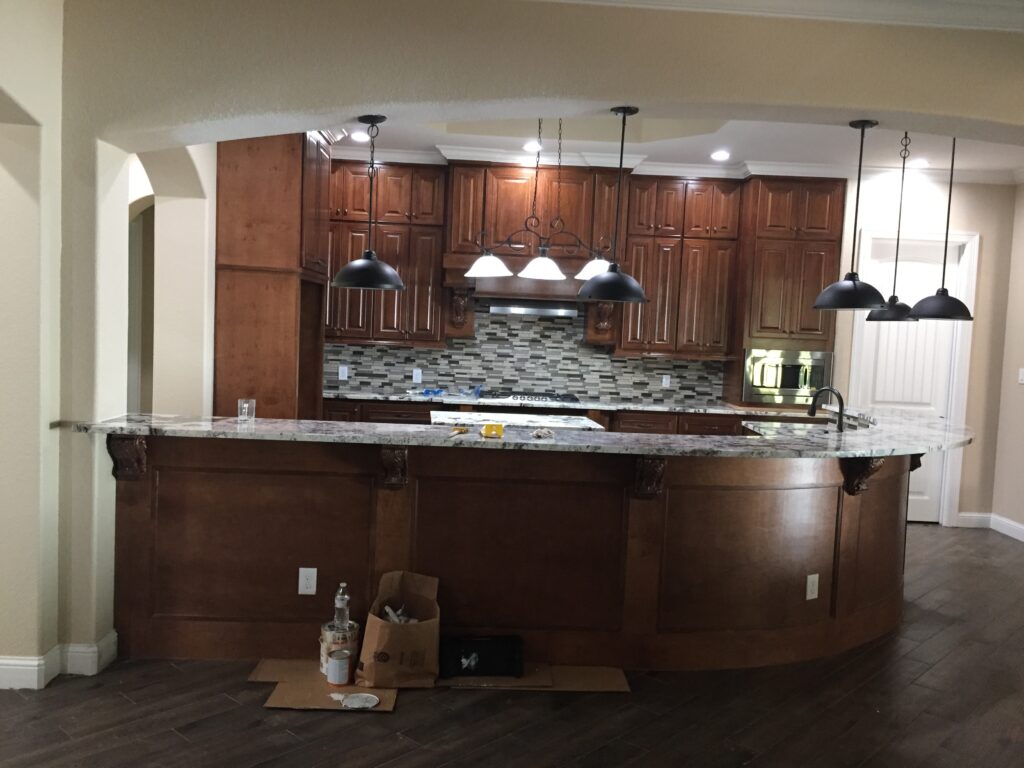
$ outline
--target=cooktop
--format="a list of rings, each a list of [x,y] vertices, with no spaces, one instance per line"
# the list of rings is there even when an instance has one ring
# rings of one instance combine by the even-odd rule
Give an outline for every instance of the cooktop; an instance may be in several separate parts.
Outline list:
[[[501,388],[497,389],[485,390],[480,391],[479,399],[497,402],[539,402],[562,403],[580,403],[579,398],[574,395],[549,391],[535,392],[515,390],[508,388]]]

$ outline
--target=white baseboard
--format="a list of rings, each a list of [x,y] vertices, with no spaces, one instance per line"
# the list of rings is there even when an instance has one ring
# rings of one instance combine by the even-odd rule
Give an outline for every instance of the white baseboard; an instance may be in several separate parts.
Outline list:
[[[991,529],[1000,533],[1020,541],[1024,541],[1024,524],[994,513],[991,516]]]
[[[0,689],[42,689],[59,673],[79,675],[95,675],[113,661],[117,654],[117,633],[112,631],[95,644],[74,644],[56,645],[43,656],[0,656]]]
[[[988,513],[966,512],[961,512],[956,515],[954,527],[977,528],[990,528],[992,515]]]

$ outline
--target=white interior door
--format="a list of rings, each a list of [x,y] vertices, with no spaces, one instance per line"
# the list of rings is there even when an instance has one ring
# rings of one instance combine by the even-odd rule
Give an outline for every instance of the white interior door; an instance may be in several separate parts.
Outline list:
[[[931,418],[946,418],[950,408],[955,323],[943,321],[901,322],[865,322],[865,314],[858,313],[855,332],[860,338],[851,367],[851,403],[879,411],[889,407],[916,410]],[[897,295],[911,306],[919,299],[934,292],[941,283],[942,242],[905,240],[901,242]],[[923,456],[922,467],[910,475],[908,520],[921,522],[940,522],[944,481],[944,458],[942,452]],[[860,272],[864,280],[874,285],[888,298],[893,284],[894,239],[873,238],[861,254]],[[951,271],[959,259],[961,248],[951,243],[949,257]]]

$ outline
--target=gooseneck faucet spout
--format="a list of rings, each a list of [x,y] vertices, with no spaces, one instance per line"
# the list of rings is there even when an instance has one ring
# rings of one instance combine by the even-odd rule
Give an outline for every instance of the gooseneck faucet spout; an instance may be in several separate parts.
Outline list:
[[[836,389],[832,387],[823,387],[816,390],[813,396],[807,414],[812,417],[816,415],[819,399],[829,393],[833,394],[837,398],[838,404],[838,419],[837,428],[839,432],[844,432],[844,400],[840,392]]]

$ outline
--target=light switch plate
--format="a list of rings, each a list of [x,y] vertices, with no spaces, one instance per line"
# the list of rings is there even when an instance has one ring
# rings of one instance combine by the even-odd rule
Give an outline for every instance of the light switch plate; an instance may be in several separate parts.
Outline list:
[[[316,595],[317,568],[299,568],[298,594],[303,595]]]
[[[1020,384],[1024,384],[1024,368],[1020,368],[1018,371],[1018,383]]]
[[[412,368],[412,381],[414,384],[418,384],[422,383],[422,369],[418,368]]]
[[[668,389],[672,387],[671,380],[671,375],[663,375],[661,385],[663,389]]]
[[[819,574],[814,573],[807,576],[806,589],[806,600],[818,599]]]
[[[349,369],[347,365],[338,365],[338,379],[341,381],[347,381],[349,377]]]

